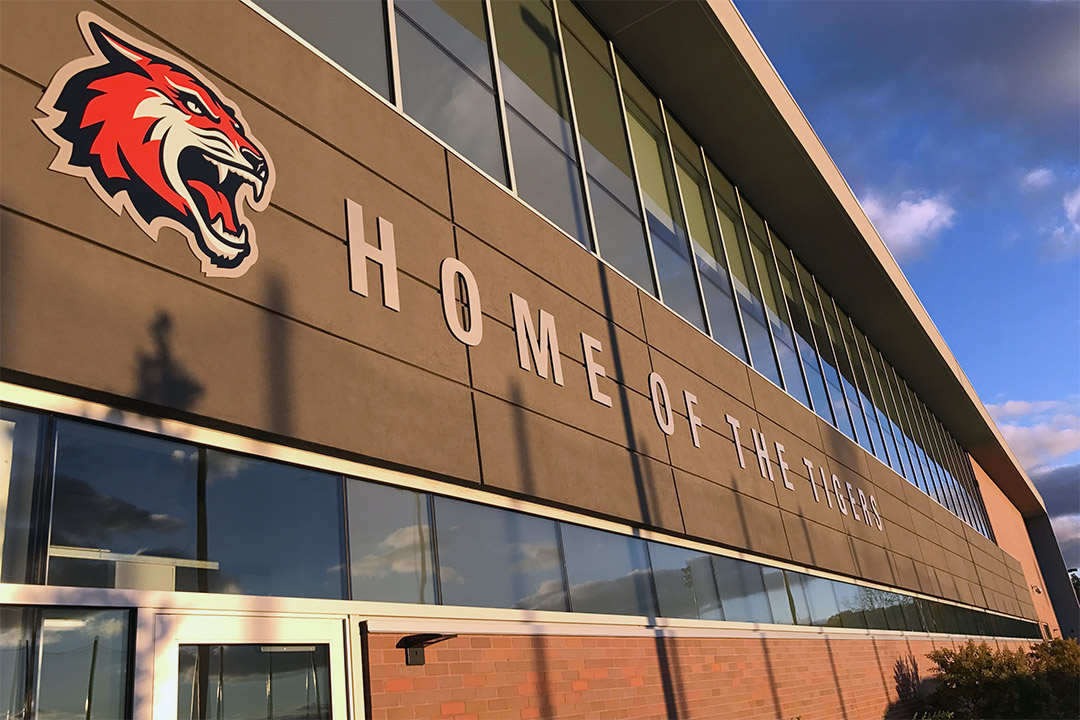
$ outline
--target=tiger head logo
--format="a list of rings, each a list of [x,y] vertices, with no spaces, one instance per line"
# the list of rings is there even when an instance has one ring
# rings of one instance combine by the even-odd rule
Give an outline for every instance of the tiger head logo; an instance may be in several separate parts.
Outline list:
[[[145,233],[156,241],[162,227],[171,227],[187,237],[190,249],[200,260],[206,276],[239,277],[258,259],[254,227],[245,215],[245,204],[258,212],[266,208],[276,179],[272,162],[235,106],[206,78],[174,56],[146,47],[87,11],[79,14],[79,26],[92,55],[69,62],[56,73],[37,107],[47,115],[34,122],[59,149],[50,169],[85,179],[101,199],[120,215],[124,209]]]

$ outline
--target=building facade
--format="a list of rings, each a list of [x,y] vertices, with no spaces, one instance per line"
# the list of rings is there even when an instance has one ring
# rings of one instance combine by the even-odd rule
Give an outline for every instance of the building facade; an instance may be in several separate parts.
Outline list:
[[[8,717],[164,718],[249,717],[873,717],[906,711],[928,677],[928,650],[976,639],[1007,646],[1077,632],[1077,606],[1042,502],[857,202],[729,1],[572,3],[568,0],[393,0],[389,2],[75,2],[0,3],[3,182],[0,188],[0,480],[1,701]]]

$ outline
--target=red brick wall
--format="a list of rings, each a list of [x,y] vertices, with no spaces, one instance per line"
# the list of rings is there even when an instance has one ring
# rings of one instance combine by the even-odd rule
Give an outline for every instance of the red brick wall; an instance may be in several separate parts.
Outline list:
[[[734,718],[878,720],[889,710],[889,717],[911,718],[908,703],[898,703],[897,662],[909,669],[909,654],[915,658],[919,680],[930,679],[933,665],[924,655],[932,649],[953,643],[927,640],[889,639],[851,639],[643,638],[481,635],[461,636],[427,649],[427,664],[408,668],[404,663],[404,651],[394,647],[400,635],[371,635],[368,643],[373,720],[448,718],[463,720],[535,718]]]

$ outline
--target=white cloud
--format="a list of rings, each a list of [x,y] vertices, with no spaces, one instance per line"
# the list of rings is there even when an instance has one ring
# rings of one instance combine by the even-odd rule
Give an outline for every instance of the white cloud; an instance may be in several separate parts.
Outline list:
[[[1065,562],[1067,567],[1072,568],[1080,566],[1080,515],[1065,515],[1050,519],[1052,526]]]
[[[1047,467],[1056,460],[1080,450],[1080,397],[1072,396],[1063,400],[1051,401],[1027,401],[1013,400],[987,406],[988,411],[998,424],[1001,432],[1023,466],[1030,472]]]
[[[1048,187],[1053,181],[1055,177],[1053,171],[1045,167],[1041,167],[1033,170],[1024,175],[1020,182],[1020,186],[1022,190],[1029,191],[1039,190]]]
[[[1080,252],[1080,186],[1074,190],[1065,194],[1062,200],[1062,205],[1065,211],[1065,222],[1053,229],[1046,244],[1045,249],[1050,256],[1057,259],[1068,259]]]
[[[942,193],[932,196],[920,191],[906,191],[896,198],[887,198],[874,191],[868,191],[861,200],[863,207],[893,254],[898,260],[917,257],[942,231],[952,227],[957,212]]]

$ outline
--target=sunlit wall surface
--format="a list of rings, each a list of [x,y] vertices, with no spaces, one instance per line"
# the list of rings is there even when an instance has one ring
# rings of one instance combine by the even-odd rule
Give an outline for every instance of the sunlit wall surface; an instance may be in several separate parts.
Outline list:
[[[394,0],[393,4],[344,2],[299,3],[289,0],[257,0],[260,6],[573,238],[818,415],[983,535],[993,538],[974,477],[964,451],[806,267],[771,230],[767,220],[753,208],[613,46],[570,0]]]

